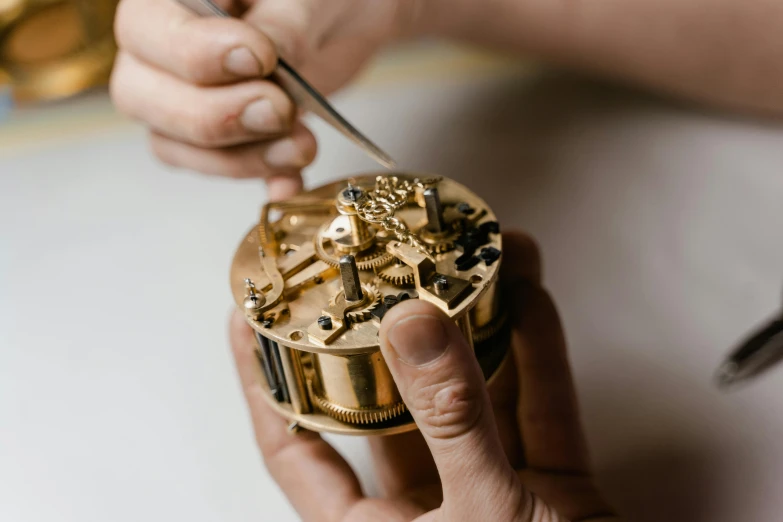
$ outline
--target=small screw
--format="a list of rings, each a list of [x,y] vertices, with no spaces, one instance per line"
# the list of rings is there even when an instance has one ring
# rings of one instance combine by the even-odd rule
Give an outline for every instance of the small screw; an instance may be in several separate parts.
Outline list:
[[[318,318],[317,322],[319,326],[322,330],[331,330],[333,326],[331,318],[328,316],[322,316]]]
[[[470,215],[474,213],[475,211],[468,203],[464,202],[461,203],[457,205],[457,210],[461,213],[465,215]]]
[[[269,328],[273,325],[274,321],[273,319],[269,318],[261,322],[262,326],[265,328]]]
[[[484,261],[487,266],[491,266],[493,263],[499,259],[501,255],[501,251],[494,247],[488,247],[482,249],[480,255],[479,254],[480,259]]]
[[[383,301],[384,306],[388,309],[392,308],[394,305],[398,304],[399,301],[397,296],[391,295],[386,295],[388,296],[384,296]]]
[[[350,201],[355,202],[359,200],[363,193],[361,189],[350,184],[348,184],[348,187],[344,190],[342,194],[344,198],[348,199]]]
[[[448,289],[449,283],[448,279],[442,275],[437,275],[433,282],[436,292],[439,293]]]
[[[243,306],[247,314],[256,315],[265,303],[265,299],[263,295],[258,293],[254,284],[251,279],[245,279],[246,292],[246,296],[243,302]]]

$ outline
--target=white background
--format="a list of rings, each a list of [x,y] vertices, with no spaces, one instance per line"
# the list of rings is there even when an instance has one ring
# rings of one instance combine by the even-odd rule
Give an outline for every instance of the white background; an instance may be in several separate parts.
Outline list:
[[[600,484],[630,520],[708,522],[779,519],[783,508],[783,367],[730,396],[717,392],[711,381],[714,368],[736,340],[779,308],[783,283],[783,129],[709,115],[564,78],[509,75],[505,77],[439,79],[358,89],[338,98],[338,107],[407,168],[428,170],[466,182],[493,205],[505,227],[528,229],[542,244],[546,280],[562,311],[587,428]],[[226,322],[231,306],[227,273],[235,246],[256,217],[265,195],[260,183],[212,178],[164,169],[150,157],[142,130],[126,122],[45,145],[1,151],[0,160],[0,520],[17,522],[70,521],[285,521],[297,519],[265,472],[256,451],[226,341]],[[377,167],[337,134],[316,123],[322,146],[319,160],[306,176],[310,185]],[[360,439],[336,441],[368,481],[371,474]]]

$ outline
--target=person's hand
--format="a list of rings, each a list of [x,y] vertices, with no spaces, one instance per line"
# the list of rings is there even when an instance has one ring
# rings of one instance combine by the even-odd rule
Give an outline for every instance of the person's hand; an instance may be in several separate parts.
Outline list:
[[[501,522],[618,521],[593,485],[563,335],[555,307],[540,283],[540,264],[536,246],[527,236],[513,234],[504,236],[503,288],[517,305],[513,311],[513,364],[506,365],[488,392],[476,359],[455,324],[431,304],[414,299],[400,304],[388,312],[381,325],[381,347],[385,359],[420,431],[402,435],[370,438],[376,471],[383,491],[382,498],[365,498],[355,474],[343,458],[317,434],[305,431],[289,436],[286,423],[264,400],[263,378],[255,352],[255,338],[241,315],[234,315],[231,326],[232,346],[260,448],[269,471],[305,522],[423,521],[462,522],[485,521]]]
[[[385,0],[377,3],[358,0],[224,0],[216,2],[242,19],[200,18],[173,0],[122,0],[118,7],[115,32],[120,49],[111,81],[112,98],[120,111],[145,123],[150,128],[152,149],[161,160],[174,166],[227,176],[277,178],[289,193],[291,186],[300,184],[298,172],[315,158],[316,144],[313,135],[297,120],[297,108],[277,85],[262,79],[273,71],[279,54],[319,89],[328,94],[348,82],[380,47],[403,34],[413,6],[411,0]]]

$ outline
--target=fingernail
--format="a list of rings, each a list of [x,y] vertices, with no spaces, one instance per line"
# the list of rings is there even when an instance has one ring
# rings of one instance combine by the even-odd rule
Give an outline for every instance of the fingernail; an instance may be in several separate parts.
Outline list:
[[[307,159],[294,139],[290,138],[285,138],[272,143],[267,149],[265,155],[265,161],[268,166],[280,168],[303,167],[308,163]]]
[[[249,104],[243,112],[240,119],[243,126],[247,129],[254,132],[269,133],[279,132],[283,130],[283,124],[281,119],[268,99],[259,99]]]
[[[241,47],[233,49],[227,53],[224,59],[224,69],[231,74],[242,77],[247,77],[260,76],[262,72],[261,65],[259,61],[247,47]]]
[[[411,366],[422,366],[434,361],[444,354],[449,344],[448,335],[441,319],[430,315],[414,315],[405,318],[396,323],[387,333],[387,340],[396,353],[400,361]]]

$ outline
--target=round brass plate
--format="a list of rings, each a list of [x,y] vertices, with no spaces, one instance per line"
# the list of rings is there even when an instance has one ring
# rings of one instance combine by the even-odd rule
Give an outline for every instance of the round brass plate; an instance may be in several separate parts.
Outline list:
[[[504,334],[498,279],[502,241],[494,213],[482,199],[462,185],[446,178],[435,181],[440,207],[424,206],[415,199],[415,190],[426,190],[411,173],[360,176],[335,182],[281,202],[270,203],[262,209],[260,223],[248,233],[236,252],[230,276],[233,295],[256,334],[258,359],[267,382],[265,398],[282,415],[306,430],[356,435],[387,435],[416,429],[380,350],[378,332],[387,307],[409,297],[431,302],[456,323],[473,348],[485,378],[493,385],[498,371],[508,365],[508,336]],[[333,244],[343,238],[374,237],[369,248],[341,259],[339,265],[318,249],[317,237],[326,236]],[[378,274],[378,267],[358,265],[371,247],[410,267],[413,280]],[[420,230],[435,213],[443,213],[443,237],[427,246],[400,231]],[[362,208],[372,205],[394,215],[395,223],[380,225],[360,213]],[[351,190],[361,222],[351,220],[354,215],[341,213],[340,195]],[[460,248],[439,248],[441,242],[458,240]],[[391,204],[390,195],[400,198]]]
[[[377,327],[370,323],[363,323],[348,332],[327,348],[309,341],[306,336],[293,340],[291,334],[307,331],[308,326],[319,317],[322,305],[338,292],[341,283],[337,277],[310,291],[310,299],[289,302],[290,313],[285,321],[278,322],[273,330],[266,329],[256,321],[249,321],[250,325],[265,336],[302,351],[334,353],[344,348],[351,354],[378,350]],[[258,231],[255,227],[249,231],[237,250],[231,267],[230,284],[235,301],[240,308],[245,298],[245,279],[249,278],[256,282],[257,288],[263,288],[269,283],[259,263],[258,246]],[[490,289],[497,278],[499,263],[490,266],[478,265],[460,274],[467,279],[479,275],[479,282],[475,284],[470,295],[458,307],[443,311],[455,320],[460,319],[484,293]],[[496,221],[496,217],[487,204],[467,188],[453,180],[445,179],[440,185],[443,201],[465,201],[477,208],[483,208],[487,211],[483,219]],[[300,195],[304,199],[317,197],[332,198],[346,182],[338,181]],[[437,267],[444,273],[451,271],[455,260],[462,253],[456,250],[437,256]],[[400,215],[407,221],[416,223],[424,219],[424,209],[414,208],[401,211]],[[352,178],[356,185],[373,185],[376,174]],[[391,291],[396,293],[400,290],[380,280],[375,282],[384,295]],[[502,250],[502,237],[496,234],[487,245]],[[371,282],[376,276],[370,272],[361,275]],[[406,174],[385,174],[404,176]]]

